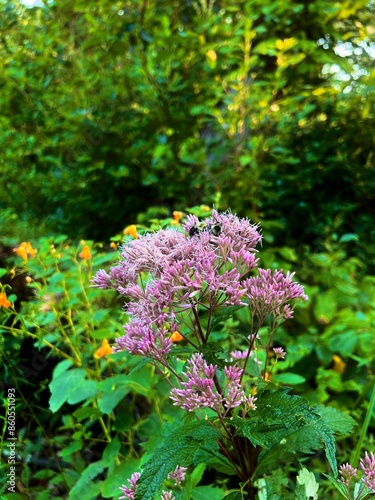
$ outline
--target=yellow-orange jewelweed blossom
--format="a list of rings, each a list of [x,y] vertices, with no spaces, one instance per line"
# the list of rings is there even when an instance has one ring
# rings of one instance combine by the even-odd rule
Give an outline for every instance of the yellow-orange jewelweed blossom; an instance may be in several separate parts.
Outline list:
[[[183,213],[180,211],[174,211],[172,215],[173,215],[173,219],[178,223],[179,223],[183,216]]]
[[[136,225],[129,225],[123,230],[123,234],[125,235],[129,235],[133,237],[134,239],[138,239],[138,235],[136,227]]]
[[[32,248],[32,246],[30,242],[22,242],[19,246],[13,249],[13,250],[18,256],[22,257],[25,262],[27,262],[29,258],[33,258],[37,252],[37,249]]]
[[[90,260],[92,257],[89,246],[85,244],[80,254],[79,253],[79,257],[85,260]]]
[[[173,332],[173,333],[170,338],[172,342],[178,342],[182,340],[183,338],[183,336],[177,331]]]
[[[11,305],[11,303],[7,298],[7,296],[5,292],[0,292],[0,307],[3,307],[8,309]]]
[[[333,364],[332,370],[340,374],[343,374],[346,368],[346,364],[342,359],[341,357],[337,355],[334,355],[332,356],[334,365]]]
[[[94,356],[97,360],[98,359],[105,357],[106,355],[111,354],[113,353],[112,348],[111,348],[107,339],[103,339],[101,347],[95,351]]]

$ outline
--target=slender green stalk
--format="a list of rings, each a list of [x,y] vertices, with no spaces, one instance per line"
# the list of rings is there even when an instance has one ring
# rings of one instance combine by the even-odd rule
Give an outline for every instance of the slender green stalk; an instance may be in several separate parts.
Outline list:
[[[351,459],[351,463],[354,467],[358,464],[360,455],[370,422],[375,406],[375,377],[373,377],[372,382],[372,392],[369,404],[361,430],[358,442]]]

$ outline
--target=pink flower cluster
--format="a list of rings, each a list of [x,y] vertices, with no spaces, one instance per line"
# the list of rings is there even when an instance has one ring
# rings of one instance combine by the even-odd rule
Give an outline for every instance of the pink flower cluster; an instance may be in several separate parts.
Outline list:
[[[185,389],[172,389],[170,398],[174,401],[174,405],[178,406],[189,411],[193,411],[197,409],[208,408],[215,410],[218,414],[222,414],[223,406],[228,410],[239,406],[245,397],[245,393],[241,386],[241,378],[242,370],[234,366],[225,367],[224,372],[226,380],[226,386],[219,392],[215,380],[217,366],[207,364],[201,353],[196,353],[187,361],[187,372],[182,374],[187,380],[181,384]]]
[[[253,225],[246,219],[241,219],[229,212],[223,214],[213,211],[212,216],[205,221],[207,229],[214,225],[220,230],[213,234],[208,230],[190,231],[200,223],[196,216],[188,215],[183,231],[176,229],[161,230],[132,241],[122,248],[120,262],[107,273],[101,269],[93,279],[93,285],[102,288],[115,288],[126,300],[125,308],[131,319],[125,326],[125,335],[117,340],[117,350],[127,349],[130,353],[151,358],[165,365],[172,345],[171,336],[182,323],[190,329],[196,346],[207,341],[209,332],[198,331],[197,318],[199,311],[206,310],[211,314],[216,308],[237,305],[249,306],[253,315],[257,314],[262,321],[267,314],[285,318],[293,316],[288,302],[293,299],[306,299],[302,286],[292,281],[292,274],[276,271],[272,273],[268,270],[258,269],[256,277],[246,277],[257,268],[256,247],[262,239],[257,225]]]
[[[366,487],[370,492],[375,493],[375,454],[372,452],[368,453],[366,450],[364,458],[360,459],[360,467],[363,473],[361,480],[364,486],[360,490],[358,494],[358,498],[361,497],[362,499],[363,488]],[[344,485],[349,489],[350,481],[357,476],[357,469],[353,467],[348,463],[344,464],[339,467],[340,478],[338,482]]]

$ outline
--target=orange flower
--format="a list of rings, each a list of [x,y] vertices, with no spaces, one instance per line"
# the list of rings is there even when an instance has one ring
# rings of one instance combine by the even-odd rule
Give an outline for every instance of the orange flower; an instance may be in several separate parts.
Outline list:
[[[79,253],[79,257],[85,260],[90,260],[92,257],[89,246],[85,244],[80,254]]]
[[[180,211],[174,211],[172,215],[173,215],[173,219],[178,223],[179,223],[183,216],[183,213]]]
[[[333,360],[333,365],[332,370],[340,374],[343,374],[346,368],[346,364],[342,359],[341,357],[337,355],[334,355],[332,356]]]
[[[103,339],[101,347],[95,351],[94,356],[97,359],[104,357],[109,354],[112,354],[112,349],[109,344],[107,339]]]
[[[177,331],[173,332],[173,333],[170,338],[173,343],[178,342],[182,340],[183,338],[183,336]]]
[[[30,242],[22,242],[19,246],[13,249],[14,252],[21,257],[22,257],[25,262],[27,262],[29,258],[33,258],[37,252],[37,250],[32,248],[32,246]]]
[[[7,298],[7,296],[5,292],[0,292],[0,307],[3,307],[8,309],[11,305],[11,303]]]
[[[138,239],[138,235],[136,227],[136,225],[129,225],[123,230],[123,234],[125,235],[129,235],[133,237],[134,239]]]

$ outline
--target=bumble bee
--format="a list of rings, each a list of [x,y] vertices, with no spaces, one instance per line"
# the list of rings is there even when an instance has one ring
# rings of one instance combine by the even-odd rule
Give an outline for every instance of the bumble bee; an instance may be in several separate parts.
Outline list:
[[[221,234],[222,230],[221,224],[220,223],[216,223],[208,224],[204,222],[200,222],[195,225],[189,230],[189,236],[192,237],[206,231],[210,233],[213,236],[217,237]]]

